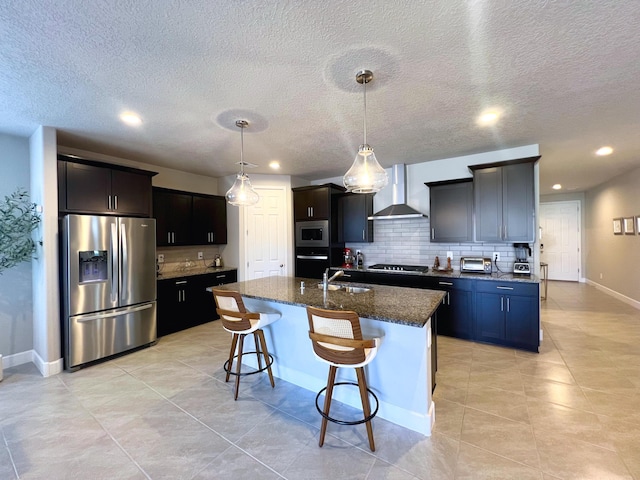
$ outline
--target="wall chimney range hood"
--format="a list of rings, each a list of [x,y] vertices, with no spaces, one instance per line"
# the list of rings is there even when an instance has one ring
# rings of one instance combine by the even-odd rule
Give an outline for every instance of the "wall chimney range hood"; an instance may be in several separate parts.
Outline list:
[[[368,220],[388,220],[399,219],[422,218],[427,216],[407,205],[406,200],[406,168],[404,164],[395,164],[392,168],[392,177],[391,181],[392,193],[392,205],[389,206],[369,217]]]

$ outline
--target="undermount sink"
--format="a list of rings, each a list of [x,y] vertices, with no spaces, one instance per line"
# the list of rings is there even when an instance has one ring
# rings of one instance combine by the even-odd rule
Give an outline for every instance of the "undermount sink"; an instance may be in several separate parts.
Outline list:
[[[328,290],[333,291],[340,290],[344,288],[344,286],[339,284],[329,284],[328,286]],[[323,284],[321,283],[317,284],[318,288],[323,289]]]
[[[369,292],[372,288],[356,286],[340,284],[328,284],[328,290],[333,291],[341,290],[347,293],[364,293]],[[324,284],[318,283],[318,288],[322,289]]]

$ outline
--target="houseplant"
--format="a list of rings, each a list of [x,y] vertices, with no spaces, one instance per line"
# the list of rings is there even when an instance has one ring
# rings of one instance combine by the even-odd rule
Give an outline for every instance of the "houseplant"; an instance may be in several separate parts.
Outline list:
[[[28,261],[33,257],[36,250],[36,243],[32,238],[32,233],[38,226],[40,219],[35,204],[31,202],[28,193],[23,189],[19,188],[10,195],[4,197],[4,201],[0,202],[0,275],[6,270],[24,261]]]

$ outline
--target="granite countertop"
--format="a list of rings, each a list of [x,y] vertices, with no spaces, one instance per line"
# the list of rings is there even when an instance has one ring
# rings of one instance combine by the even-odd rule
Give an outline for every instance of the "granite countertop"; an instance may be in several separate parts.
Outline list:
[[[237,267],[212,267],[204,265],[194,265],[196,266],[184,267],[168,270],[161,269],[157,276],[158,280],[172,279],[176,278],[223,272],[227,272],[237,270]]]
[[[422,277],[462,278],[493,281],[509,281],[527,283],[540,283],[540,278],[536,275],[518,275],[511,272],[494,272],[490,274],[474,273],[461,273],[458,269],[451,272],[441,271],[436,271],[431,268],[426,272],[421,272],[380,270],[367,268],[357,269],[344,269],[340,267],[331,267],[331,270],[341,270],[357,272],[362,272],[395,275],[404,275]]]
[[[360,317],[423,328],[441,302],[446,293],[439,291],[377,285],[368,285],[335,281],[331,284],[345,284],[370,288],[366,293],[349,293],[339,290],[325,292],[317,286],[321,282],[317,279],[279,276],[273,276],[214,287],[226,290],[237,290],[241,295],[251,298],[304,307],[311,306],[333,310],[351,310],[357,312]],[[305,282],[305,289],[300,288],[301,282]]]

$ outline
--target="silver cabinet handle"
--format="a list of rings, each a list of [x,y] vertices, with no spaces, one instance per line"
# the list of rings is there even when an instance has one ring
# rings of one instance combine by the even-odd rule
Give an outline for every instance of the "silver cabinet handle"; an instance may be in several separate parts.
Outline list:
[[[504,297],[501,296],[501,311],[504,311]]]
[[[431,238],[432,240],[435,239],[435,230],[433,227],[431,230]]]
[[[182,280],[184,281],[176,281],[175,283],[176,285],[187,284],[187,280]]]
[[[442,285],[453,286],[453,283],[451,282],[438,281],[439,285]]]
[[[296,257],[297,259],[306,260],[328,260],[328,256],[324,255],[297,255]]]
[[[510,299],[511,298],[507,297],[507,312],[510,312]]]
[[[217,275],[216,277],[217,279],[222,278],[226,278],[226,274],[221,274],[223,275]]]
[[[175,232],[172,232],[172,243],[176,244],[175,243]]]
[[[118,196],[116,195],[114,195],[114,210],[118,210]]]
[[[362,233],[362,240],[365,240],[365,231],[363,228]]]
[[[450,292],[447,292],[447,305],[450,305]]]
[[[514,290],[514,288],[512,287],[498,286],[495,288],[502,290]]]

